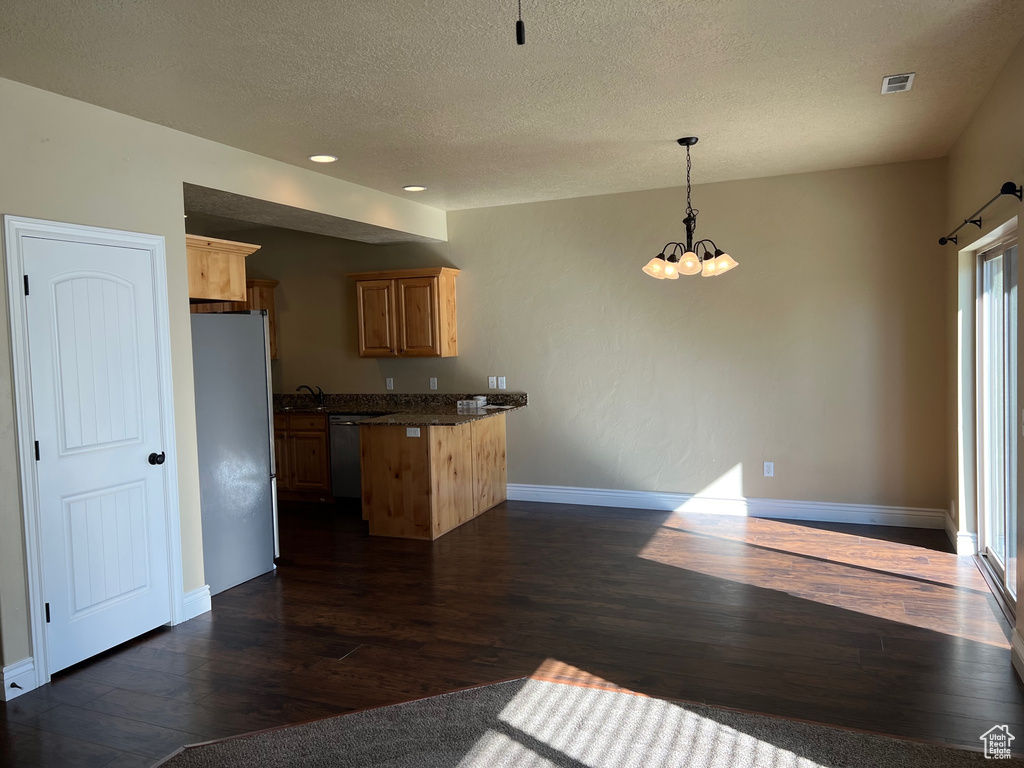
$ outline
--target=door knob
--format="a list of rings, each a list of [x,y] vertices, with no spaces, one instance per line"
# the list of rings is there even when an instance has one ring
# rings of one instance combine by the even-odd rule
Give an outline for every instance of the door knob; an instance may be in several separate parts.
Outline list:
[[[162,465],[165,461],[165,452],[158,453],[152,453],[148,456],[148,460],[149,464],[154,465]]]

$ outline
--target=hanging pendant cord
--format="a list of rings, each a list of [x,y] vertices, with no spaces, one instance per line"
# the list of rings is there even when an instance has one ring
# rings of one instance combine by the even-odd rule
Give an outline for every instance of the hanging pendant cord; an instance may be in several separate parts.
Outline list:
[[[522,19],[522,0],[518,0],[518,19],[516,23],[516,41],[518,45],[525,45],[525,25]]]

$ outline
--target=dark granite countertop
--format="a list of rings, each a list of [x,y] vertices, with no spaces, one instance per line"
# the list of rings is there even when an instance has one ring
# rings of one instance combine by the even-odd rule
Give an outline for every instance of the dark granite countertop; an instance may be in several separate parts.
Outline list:
[[[274,395],[274,413],[310,413],[371,415],[358,423],[370,426],[455,426],[526,407],[528,403],[528,394],[519,392],[491,393],[487,395],[489,405],[502,406],[471,413],[458,413],[456,405],[458,400],[472,399],[472,394],[324,394],[324,407],[319,407],[317,399],[308,395]]]
[[[482,409],[478,412],[468,413],[460,413],[451,411],[443,412],[399,412],[364,420],[359,422],[359,426],[456,426],[518,409],[525,406],[503,406],[493,409]]]

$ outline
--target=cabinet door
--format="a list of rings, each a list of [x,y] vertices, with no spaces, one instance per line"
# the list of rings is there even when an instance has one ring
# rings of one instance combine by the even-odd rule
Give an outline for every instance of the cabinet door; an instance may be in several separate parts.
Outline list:
[[[274,291],[278,282],[270,280],[248,280],[247,285],[247,293],[248,299],[246,309],[255,310],[267,310],[268,332],[271,359],[278,359],[275,295]]]
[[[277,487],[279,491],[293,490],[292,479],[290,442],[286,431],[282,429],[275,429],[274,436],[274,443]]]
[[[371,280],[357,282],[358,333],[359,355],[364,357],[395,356],[399,353],[395,331],[396,320],[395,301],[395,285],[393,280]]]
[[[506,500],[507,496],[506,439],[506,415],[502,413],[470,423],[472,439],[473,473],[473,515],[479,514]]]
[[[291,431],[289,443],[291,466],[291,490],[300,491],[330,491],[329,451],[326,431],[306,432]]]
[[[189,295],[191,299],[210,301],[221,301],[244,302],[246,298],[245,257],[244,253],[209,248],[187,247]]]
[[[399,351],[402,356],[441,356],[437,292],[437,278],[433,277],[423,278],[401,278],[396,281],[398,289],[398,315]]]

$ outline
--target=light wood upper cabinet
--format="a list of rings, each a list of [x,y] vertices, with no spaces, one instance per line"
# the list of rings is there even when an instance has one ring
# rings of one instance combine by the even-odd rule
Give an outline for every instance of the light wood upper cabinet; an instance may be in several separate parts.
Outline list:
[[[365,357],[385,357],[398,355],[398,345],[396,335],[395,302],[396,285],[394,280],[363,280],[356,283],[357,298],[359,355]]]
[[[356,281],[359,355],[365,357],[449,357],[458,355],[455,280],[460,270],[449,268],[424,269],[351,274],[350,278]]]
[[[266,310],[267,314],[270,355],[271,359],[278,359],[278,351],[276,317],[275,289],[278,284],[277,280],[255,279],[247,280],[247,299],[245,309],[254,310]]]
[[[245,258],[262,246],[191,235],[186,235],[186,244],[190,301],[197,302],[246,301],[246,289]]]

